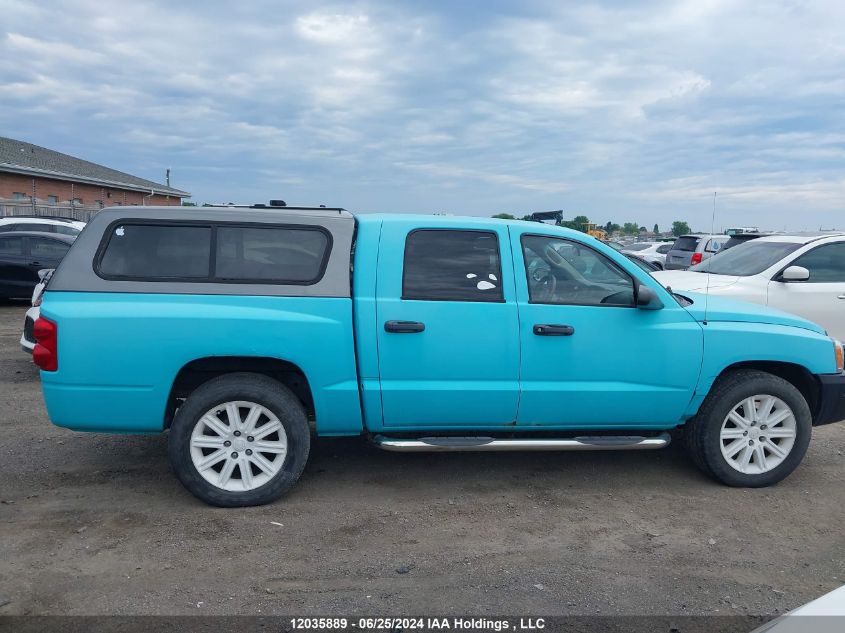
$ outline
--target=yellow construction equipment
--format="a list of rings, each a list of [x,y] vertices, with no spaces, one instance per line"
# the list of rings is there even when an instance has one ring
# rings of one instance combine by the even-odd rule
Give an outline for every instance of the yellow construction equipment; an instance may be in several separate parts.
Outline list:
[[[600,240],[607,240],[607,233],[603,229],[597,228],[597,224],[588,222],[581,225],[585,228],[586,233]]]

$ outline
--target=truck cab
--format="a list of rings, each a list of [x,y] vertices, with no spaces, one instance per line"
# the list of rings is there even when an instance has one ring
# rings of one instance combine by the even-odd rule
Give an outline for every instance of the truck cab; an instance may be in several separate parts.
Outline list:
[[[484,218],[350,213],[342,209],[261,207],[104,209],[93,218],[49,281],[35,329],[34,361],[40,366],[46,404],[53,423],[77,430],[155,433],[169,430],[169,452],[175,473],[191,492],[215,506],[242,506],[273,501],[290,488],[304,469],[313,436],[360,435],[389,450],[579,450],[660,448],[670,442],[669,430],[682,436],[698,466],[728,485],[763,486],[783,479],[800,463],[814,426],[845,417],[841,347],[810,321],[757,306],[689,293],[676,296],[637,265],[588,234],[539,223]]]

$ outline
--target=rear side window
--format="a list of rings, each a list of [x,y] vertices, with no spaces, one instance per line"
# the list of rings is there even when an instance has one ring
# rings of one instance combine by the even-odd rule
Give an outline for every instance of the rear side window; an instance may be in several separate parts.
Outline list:
[[[667,254],[672,248],[672,244],[666,244],[662,245],[657,248],[657,252],[661,254]]]
[[[672,246],[672,250],[676,250],[690,252],[694,252],[701,239],[702,238],[690,236],[685,236],[677,239]]]
[[[328,254],[329,236],[323,231],[309,228],[251,227],[236,226],[228,227],[220,226],[217,230],[215,269],[215,279],[245,281],[249,280],[291,283],[297,284],[314,283],[322,276]]]
[[[209,278],[212,227],[181,225],[126,224],[114,226],[99,261],[98,272],[105,277],[145,279]]]
[[[30,237],[30,255],[33,257],[49,259],[62,259],[71,246],[64,242],[58,240],[34,237]]]
[[[439,230],[415,230],[407,236],[404,259],[402,299],[495,302],[504,301],[501,283],[501,271],[498,238],[494,232],[463,230]]]
[[[331,238],[327,231],[320,228],[234,225],[134,224],[128,222],[113,226],[99,257],[97,272],[105,278],[157,281],[192,281],[196,282],[308,284],[316,283],[323,275],[330,250]]]

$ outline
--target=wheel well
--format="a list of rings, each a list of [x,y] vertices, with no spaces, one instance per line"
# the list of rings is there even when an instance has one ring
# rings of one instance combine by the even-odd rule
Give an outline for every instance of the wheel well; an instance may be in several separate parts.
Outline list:
[[[720,377],[731,371],[739,369],[755,369],[775,375],[789,382],[801,392],[808,404],[815,420],[818,409],[820,388],[812,373],[802,366],[793,363],[774,361],[747,361],[734,364],[726,368],[721,372]]]
[[[169,427],[176,409],[191,392],[207,381],[222,375],[235,372],[250,372],[262,374],[274,379],[287,386],[302,403],[310,420],[314,419],[314,407],[311,389],[305,374],[297,365],[285,360],[269,357],[230,356],[200,358],[192,361],[181,368],[172,385],[165,417],[165,428]]]

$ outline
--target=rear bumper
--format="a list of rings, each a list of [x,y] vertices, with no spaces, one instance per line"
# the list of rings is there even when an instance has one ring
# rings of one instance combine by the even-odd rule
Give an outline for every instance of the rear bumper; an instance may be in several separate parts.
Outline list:
[[[817,412],[813,422],[815,426],[837,422],[845,420],[845,374],[825,374],[817,375],[820,384],[819,401]]]

